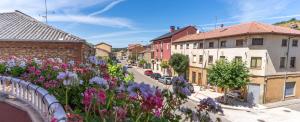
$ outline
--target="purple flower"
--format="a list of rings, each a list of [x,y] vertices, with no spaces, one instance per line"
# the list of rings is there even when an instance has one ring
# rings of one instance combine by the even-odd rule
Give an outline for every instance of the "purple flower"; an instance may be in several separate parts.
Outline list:
[[[154,95],[155,93],[155,88],[151,88],[149,84],[141,83],[140,85],[139,83],[141,93],[144,98],[147,99],[149,97]]]
[[[130,97],[135,98],[139,97],[138,96],[139,86],[139,84],[135,83],[133,83],[129,85],[127,89],[128,92]]]
[[[65,72],[59,72],[58,77],[57,75],[57,79],[62,80],[63,80],[63,84],[67,86],[68,85],[75,85],[76,83],[77,80],[78,82],[78,77],[76,73],[67,71]]]
[[[121,83],[119,87],[117,88],[117,92],[124,92],[126,90],[125,87],[124,83]]]
[[[104,79],[97,76],[93,77],[93,78],[89,80],[90,84],[97,84],[104,88],[104,89],[108,89],[109,88],[109,84],[108,84],[107,80]]]

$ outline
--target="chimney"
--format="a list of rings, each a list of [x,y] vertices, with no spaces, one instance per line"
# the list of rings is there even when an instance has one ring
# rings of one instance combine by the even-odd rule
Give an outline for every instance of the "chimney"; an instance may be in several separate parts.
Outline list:
[[[175,26],[170,26],[170,32],[174,32],[175,30]]]
[[[224,26],[224,24],[221,24],[220,27],[223,28]]]

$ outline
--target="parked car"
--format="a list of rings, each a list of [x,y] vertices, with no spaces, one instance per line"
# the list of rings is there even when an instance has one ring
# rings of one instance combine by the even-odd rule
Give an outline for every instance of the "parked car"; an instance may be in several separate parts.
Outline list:
[[[161,74],[157,73],[153,73],[151,76],[151,78],[156,79],[154,80],[159,80],[157,79],[161,78]]]
[[[193,92],[194,94],[194,88],[192,84],[190,83],[188,83],[188,88],[192,94]]]
[[[128,63],[127,68],[132,68],[131,64],[129,64]]]
[[[145,72],[144,70],[144,75],[151,76],[153,74],[152,70],[146,70]]]
[[[171,83],[172,85],[171,78],[170,76],[164,76],[160,78],[159,77],[158,81],[164,84],[170,85]]]

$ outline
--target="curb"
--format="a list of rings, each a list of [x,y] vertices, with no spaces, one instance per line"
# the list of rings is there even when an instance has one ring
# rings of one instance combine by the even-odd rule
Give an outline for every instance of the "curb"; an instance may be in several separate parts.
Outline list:
[[[242,108],[234,107],[222,104],[219,105],[224,109],[238,110],[243,111],[248,111],[255,110],[266,109],[264,108],[255,109],[253,108]],[[197,98],[192,97],[188,97],[189,99],[197,103],[201,101],[196,99]]]

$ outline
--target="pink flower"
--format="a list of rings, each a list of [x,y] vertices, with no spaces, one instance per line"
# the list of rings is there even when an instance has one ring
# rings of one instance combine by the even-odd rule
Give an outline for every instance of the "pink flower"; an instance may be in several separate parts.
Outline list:
[[[49,122],[58,122],[58,121],[55,117],[51,117],[51,121]]]
[[[90,88],[86,90],[85,91],[83,94],[83,101],[82,101],[86,108],[87,107],[91,104],[91,102],[94,97],[95,92],[96,94],[96,89],[92,88]]]
[[[106,103],[106,95],[105,91],[101,90],[98,91],[98,97],[97,95],[98,99],[98,102],[103,105]]]
[[[115,111],[116,111],[117,117],[118,120],[122,120],[125,119],[127,113],[126,109],[125,109],[121,107],[114,107]]]
[[[41,71],[40,70],[36,70],[35,73],[35,75],[39,76],[41,73]]]
[[[66,70],[68,67],[68,65],[66,64],[62,64],[61,67],[62,69]]]
[[[159,118],[161,115],[161,111],[158,109],[156,109],[154,115]]]

